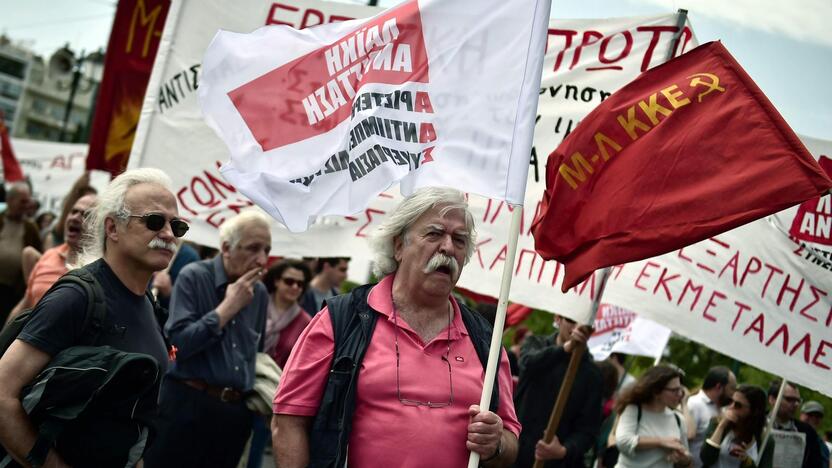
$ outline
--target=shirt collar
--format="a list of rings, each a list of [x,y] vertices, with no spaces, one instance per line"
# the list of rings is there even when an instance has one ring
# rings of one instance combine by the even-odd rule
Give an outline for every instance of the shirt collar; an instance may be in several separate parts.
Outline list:
[[[393,308],[392,289],[395,273],[383,278],[377,285],[373,287],[368,295],[367,301],[369,306],[376,311],[387,317],[388,321],[392,322]],[[452,305],[454,315],[451,326],[451,340],[459,339],[461,335],[469,335],[462,321],[460,307],[453,295],[449,295],[449,299]],[[401,327],[406,327],[406,325],[402,326],[403,322],[399,321]]]
[[[214,283],[216,289],[228,283],[228,278],[226,273],[224,267],[222,259],[222,254],[218,253],[212,260],[213,267],[214,271]]]

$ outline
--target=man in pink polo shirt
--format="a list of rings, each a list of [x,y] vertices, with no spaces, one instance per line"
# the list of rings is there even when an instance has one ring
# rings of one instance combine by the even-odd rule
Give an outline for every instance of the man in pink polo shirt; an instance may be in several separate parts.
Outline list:
[[[376,285],[363,286],[327,302],[327,307],[314,317],[300,337],[286,365],[274,403],[272,429],[276,463],[282,468],[329,466],[343,466],[345,460],[351,466],[448,467],[466,466],[469,450],[480,454],[482,466],[511,466],[516,456],[520,426],[513,407],[511,378],[507,357],[503,351],[491,411],[478,408],[491,329],[484,318],[456,301],[451,293],[475,246],[474,222],[462,193],[452,189],[425,188],[406,198],[378,229],[371,244],[375,252],[374,272],[382,280]]]

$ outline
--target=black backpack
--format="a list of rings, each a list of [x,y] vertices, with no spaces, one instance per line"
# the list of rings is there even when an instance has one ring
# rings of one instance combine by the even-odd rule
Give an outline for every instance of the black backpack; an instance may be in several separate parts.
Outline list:
[[[106,304],[106,296],[100,283],[90,271],[82,267],[68,272],[58,279],[43,296],[44,297],[61,285],[72,284],[80,286],[88,300],[80,344],[94,346],[97,342],[104,325],[107,313]],[[32,307],[23,311],[3,328],[0,334],[0,357],[6,352],[31,318],[36,307]],[[158,323],[163,328],[167,319],[167,311],[161,307],[148,290],[146,294],[154,308],[154,313]],[[163,333],[166,349],[170,349],[170,343]]]

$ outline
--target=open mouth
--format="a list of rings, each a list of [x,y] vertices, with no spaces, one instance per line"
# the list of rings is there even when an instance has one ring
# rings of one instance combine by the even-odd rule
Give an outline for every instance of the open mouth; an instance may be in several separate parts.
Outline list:
[[[434,271],[450,276],[451,276],[451,268],[448,266],[444,265],[439,267]]]
[[[73,224],[71,224],[66,228],[67,234],[74,235],[79,235],[81,232],[81,227],[77,225]]]

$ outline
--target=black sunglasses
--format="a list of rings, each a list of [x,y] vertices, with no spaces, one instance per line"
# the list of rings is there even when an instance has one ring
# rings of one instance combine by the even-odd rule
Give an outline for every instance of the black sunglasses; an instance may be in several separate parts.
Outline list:
[[[163,229],[167,221],[163,215],[156,213],[151,213],[143,215],[128,215],[128,218],[140,218],[147,228],[153,231],[159,231]],[[189,229],[189,225],[184,221],[177,218],[170,219],[170,225],[174,236],[178,238],[184,236]]]
[[[285,285],[289,287],[296,286],[302,289],[305,285],[305,281],[303,280],[298,280],[293,278],[283,277],[282,276],[281,280]]]

